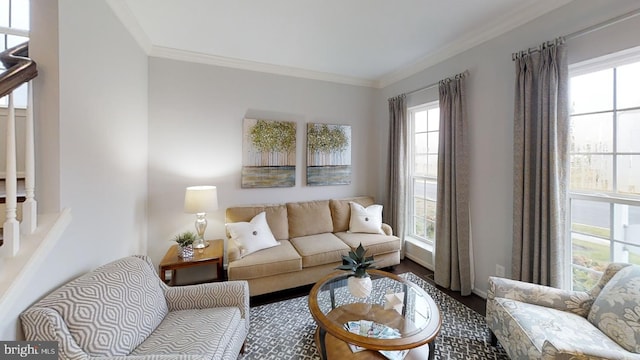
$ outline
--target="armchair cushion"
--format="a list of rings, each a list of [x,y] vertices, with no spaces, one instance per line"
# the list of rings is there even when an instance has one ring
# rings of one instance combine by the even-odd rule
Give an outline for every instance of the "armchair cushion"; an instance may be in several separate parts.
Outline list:
[[[202,354],[211,359],[221,358],[225,350],[224,344],[228,344],[237,324],[241,321],[239,309],[234,307],[215,308],[192,310],[183,310],[170,312],[157,329],[139,346],[133,351],[132,355]],[[193,336],[184,336],[189,333]]]
[[[627,350],[636,353],[640,353],[640,267],[634,266],[629,266],[617,272],[605,286],[595,300],[588,316],[589,321]]]

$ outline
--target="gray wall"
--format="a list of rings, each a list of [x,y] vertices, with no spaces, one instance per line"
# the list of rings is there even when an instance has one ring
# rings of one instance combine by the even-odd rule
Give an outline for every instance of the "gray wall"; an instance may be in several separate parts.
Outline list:
[[[425,86],[468,69],[467,92],[470,142],[471,186],[471,214],[476,292],[482,295],[486,293],[488,276],[495,274],[495,265],[500,264],[506,267],[509,277],[511,265],[512,233],[513,112],[513,91],[515,79],[515,69],[510,54],[590,26],[638,7],[638,1],[629,0],[612,2],[591,0],[573,2],[493,40],[487,42],[410,77],[382,89],[376,104],[376,115],[380,127],[387,125],[386,104],[387,98]],[[567,42],[570,63],[640,45],[640,39],[637,35],[640,30],[640,19],[637,18]],[[434,96],[428,92],[410,95],[408,101],[416,104]],[[378,177],[382,184],[385,180],[386,174],[380,170]],[[379,143],[386,143],[386,134],[380,133]]]
[[[160,261],[167,248],[173,244],[172,237],[180,231],[194,230],[195,215],[182,213],[185,186],[209,184],[218,186],[219,210],[208,215],[207,239],[224,238],[224,211],[226,207],[243,204],[272,203],[362,195],[375,195],[380,185],[376,176],[380,162],[377,156],[379,130],[376,126],[372,109],[375,90],[368,88],[197,64],[151,57],[149,64],[149,254],[156,263]],[[242,145],[242,123],[244,118],[254,118],[297,122],[297,137],[296,186],[288,188],[241,189]],[[319,123],[352,125],[352,181],[350,185],[330,186],[305,186],[306,123]]]

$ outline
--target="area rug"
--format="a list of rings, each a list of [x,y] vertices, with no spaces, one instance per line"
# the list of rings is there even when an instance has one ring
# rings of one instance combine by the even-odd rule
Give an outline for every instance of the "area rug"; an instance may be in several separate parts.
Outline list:
[[[314,340],[316,325],[309,311],[307,296],[297,298],[251,308],[251,326],[244,355],[240,355],[239,359],[246,360],[320,359]],[[442,316],[442,327],[435,343],[435,359],[509,359],[500,345],[493,347],[489,342],[489,333],[484,317],[439,290],[434,286],[412,273],[406,273],[399,275],[421,287],[436,301]]]

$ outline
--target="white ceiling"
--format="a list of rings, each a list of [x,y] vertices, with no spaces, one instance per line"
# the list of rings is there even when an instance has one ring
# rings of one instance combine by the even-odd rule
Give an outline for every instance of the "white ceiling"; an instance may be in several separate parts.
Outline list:
[[[117,15],[149,55],[310,78],[367,86],[382,87],[411,75],[445,59],[508,31],[571,1],[565,0],[267,0],[107,0]]]

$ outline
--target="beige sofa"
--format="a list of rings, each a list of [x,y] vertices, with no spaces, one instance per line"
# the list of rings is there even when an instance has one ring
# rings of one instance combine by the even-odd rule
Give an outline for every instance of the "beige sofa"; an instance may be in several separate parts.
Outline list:
[[[400,239],[392,234],[390,225],[382,224],[381,234],[349,232],[351,208],[349,203],[354,202],[366,207],[375,203],[372,197],[363,196],[350,198],[300,202],[292,202],[284,204],[243,206],[226,208],[226,223],[248,222],[256,215],[264,211],[268,225],[279,245],[240,257],[240,247],[228,236],[227,256],[228,262],[228,280],[248,280],[251,296],[258,295],[314,283],[341,264],[341,255],[347,255],[350,249],[354,249],[361,243],[376,260],[375,266],[379,268],[394,266],[400,263]]]

